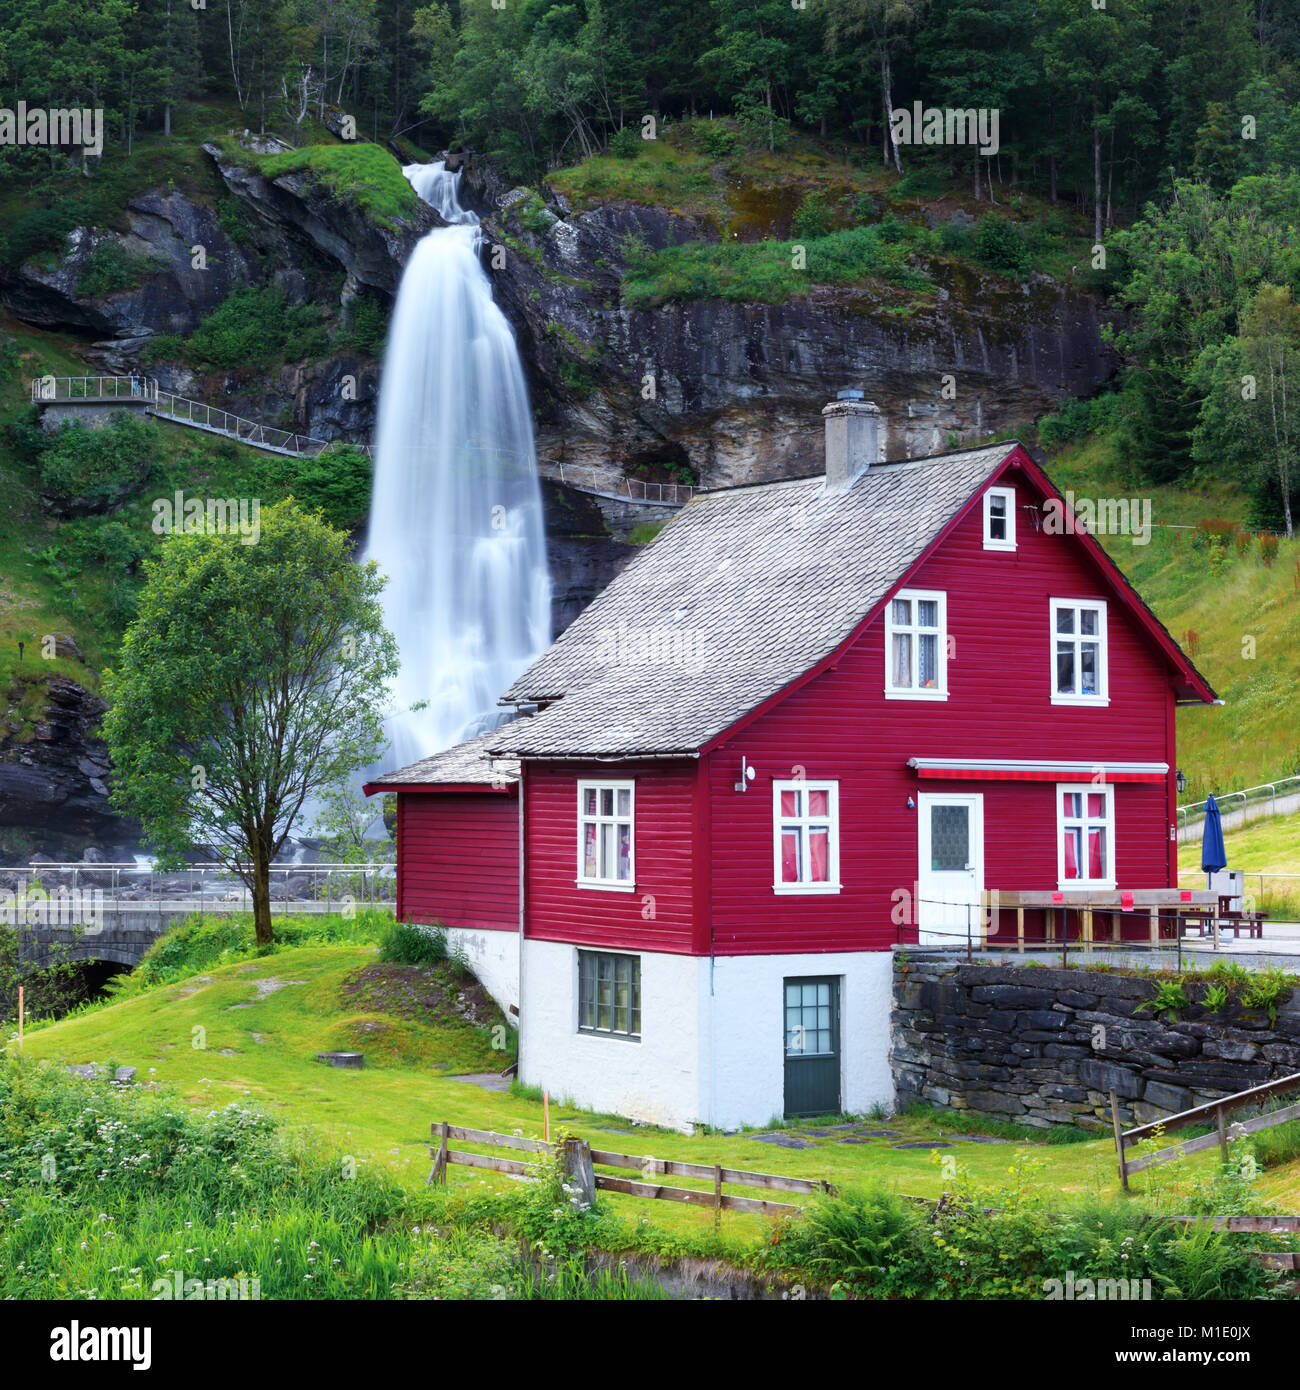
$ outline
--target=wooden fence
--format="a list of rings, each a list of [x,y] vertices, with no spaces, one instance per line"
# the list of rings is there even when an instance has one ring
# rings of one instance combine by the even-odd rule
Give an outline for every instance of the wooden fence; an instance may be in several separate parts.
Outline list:
[[[529,1175],[535,1164],[524,1160],[452,1149],[450,1141],[516,1150],[550,1157],[561,1153],[568,1178],[588,1201],[600,1190],[647,1198],[711,1207],[717,1220],[723,1210],[777,1216],[801,1210],[798,1205],[724,1193],[724,1184],[806,1195],[835,1192],[831,1183],[704,1164],[594,1149],[583,1139],[565,1139],[556,1144],[442,1123],[431,1126],[436,1145],[430,1152],[434,1161],[428,1180],[432,1183],[445,1181],[447,1164],[457,1164],[515,1175]],[[678,1187],[647,1180],[661,1176],[697,1179],[712,1182],[712,1190]],[[640,1171],[642,1181],[596,1172],[596,1166]]]
[[[1126,1131],[1121,1129],[1115,1092],[1109,1092],[1119,1175],[1123,1188],[1128,1191],[1128,1177],[1132,1173],[1218,1146],[1224,1162],[1229,1160],[1229,1134],[1225,1116],[1238,1110],[1250,1107],[1300,1087],[1300,1072]],[[1215,1124],[1215,1133],[1191,1139],[1133,1160],[1127,1158],[1126,1149],[1156,1133],[1209,1123]],[[1299,1102],[1231,1125],[1232,1137],[1240,1137],[1267,1129],[1300,1117]]]
[[[453,1141],[538,1155],[548,1159],[561,1154],[567,1179],[585,1201],[593,1201],[596,1190],[711,1207],[717,1224],[724,1210],[770,1215],[793,1214],[803,1209],[797,1205],[723,1193],[724,1184],[754,1187],[803,1195],[833,1194],[836,1189],[828,1182],[696,1163],[594,1149],[584,1140],[566,1137],[555,1144],[438,1122],[431,1126],[436,1146],[429,1151],[434,1162],[427,1183],[445,1183],[448,1164],[454,1164],[520,1176],[532,1176],[537,1162],[450,1148]],[[1175,1224],[1210,1225],[1217,1231],[1282,1235],[1300,1234],[1300,1216],[1195,1216],[1161,1217]],[[664,1175],[712,1181],[712,1190],[680,1188],[597,1173],[596,1166],[638,1170],[646,1177]],[[1253,1251],[1252,1258],[1264,1266],[1300,1273],[1300,1251]],[[936,1209],[945,1200],[900,1193],[904,1198]],[[1219,1139],[1214,1135],[1179,1148],[1205,1147]],[[1127,1164],[1130,1172],[1155,1160],[1141,1160]],[[1300,1074],[1284,1080],[1300,1085]],[[1141,1132],[1149,1132],[1157,1126],[1141,1126]],[[1229,1096],[1220,1107],[1238,1098]]]

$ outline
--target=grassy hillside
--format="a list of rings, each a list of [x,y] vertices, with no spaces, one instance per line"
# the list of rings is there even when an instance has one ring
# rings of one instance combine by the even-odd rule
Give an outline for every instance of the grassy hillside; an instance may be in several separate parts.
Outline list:
[[[44,680],[60,673],[96,690],[99,671],[112,663],[143,579],[141,565],[162,538],[153,531],[153,499],[175,495],[257,499],[264,506],[291,494],[306,506],[321,506],[335,525],[354,526],[364,521],[369,499],[369,464],[354,452],[317,461],[276,456],[179,426],[147,422],[141,437],[149,456],[122,503],[104,514],[59,520],[42,501],[42,435],[37,431],[27,381],[44,374],[79,375],[86,370],[71,336],[37,331],[6,317],[0,320],[0,573],[0,691],[24,727],[18,737],[29,737],[41,710]],[[86,658],[86,666],[70,658],[43,659],[42,637],[62,633],[71,635]],[[18,641],[26,646],[20,663]]]
[[[1224,833],[1229,868],[1246,872],[1245,894],[1254,898],[1258,906],[1272,916],[1300,922],[1300,813],[1267,818]],[[1201,869],[1201,842],[1199,838],[1179,846],[1180,884],[1184,887],[1204,887],[1204,876]]]

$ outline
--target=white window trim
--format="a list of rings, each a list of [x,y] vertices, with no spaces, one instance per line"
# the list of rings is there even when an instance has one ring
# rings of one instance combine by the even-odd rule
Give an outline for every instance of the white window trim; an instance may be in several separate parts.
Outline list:
[[[636,884],[635,858],[636,850],[635,807],[635,783],[631,780],[580,780],[577,785],[577,876],[574,882],[578,888],[599,891],[634,892]],[[624,789],[630,793],[630,812],[628,818],[630,825],[629,878],[625,880],[586,877],[584,873],[585,860],[583,830],[585,817],[583,809],[584,793],[588,790],[596,790],[599,804],[599,791],[611,789],[616,793],[615,806],[617,806],[617,792]],[[621,819],[616,816],[612,818],[597,816],[597,822]]]
[[[1105,600],[1091,598],[1085,599],[1051,598],[1049,602],[1049,672],[1051,699],[1052,705],[1105,707],[1109,705],[1109,653],[1107,604]],[[1057,641],[1057,613],[1060,608],[1093,608],[1099,613],[1098,632],[1098,691],[1096,695],[1058,693],[1056,686],[1057,678]],[[1076,641],[1080,635],[1077,631],[1074,635]]]
[[[574,948],[572,977],[573,1021],[573,1035],[579,1038],[619,1044],[640,1046],[644,1037],[645,1016],[644,1003],[644,975],[642,974],[641,1032],[635,1035],[597,1029],[583,1029],[581,1022],[581,954],[628,956],[642,963],[644,953],[629,951],[610,950],[604,947],[584,947]]]
[[[1014,552],[1016,548],[1016,516],[1015,512],[1016,496],[1014,488],[1006,487],[993,487],[986,491],[983,498],[983,546],[985,550]],[[1003,540],[998,540],[991,537],[991,502],[994,497],[1000,497],[1006,500],[1006,521],[1007,537]]]
[[[946,591],[934,591],[914,589],[901,589],[888,598],[885,609],[885,682],[884,695],[886,699],[947,701],[948,697],[947,668],[947,632]],[[893,662],[893,640],[896,630],[893,619],[893,604],[896,599],[908,599],[914,601],[936,601],[938,605],[938,673],[939,685],[934,689],[895,687],[892,680]],[[913,662],[919,661],[919,644],[913,642]],[[915,634],[915,626],[911,630]]]
[[[1055,783],[1058,872],[1058,891],[1114,890],[1118,884],[1115,871],[1116,859],[1116,830],[1114,785],[1107,783]],[[1063,806],[1063,796],[1072,793],[1080,793],[1085,796],[1102,794],[1105,798],[1105,816],[1108,833],[1108,876],[1102,879],[1066,879],[1064,871],[1064,834],[1066,817]],[[1087,854],[1087,840],[1085,834],[1082,853]],[[1087,802],[1084,800],[1085,818]]]
[[[836,894],[841,892],[839,841],[840,828],[839,815],[838,781],[805,779],[783,780],[773,779],[773,892],[778,895],[813,895]],[[824,790],[828,792],[829,843],[828,848],[828,882],[788,883],[782,881],[781,825],[783,818],[781,812],[781,792],[795,790]]]

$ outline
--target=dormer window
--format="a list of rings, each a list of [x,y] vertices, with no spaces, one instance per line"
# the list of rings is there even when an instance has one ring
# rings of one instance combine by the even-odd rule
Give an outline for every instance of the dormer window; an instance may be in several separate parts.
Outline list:
[[[1015,526],[1015,489],[998,487],[986,490],[983,500],[983,549],[988,550],[1014,551],[1016,547]]]
[[[901,590],[890,600],[886,612],[886,698],[947,700],[946,672],[946,592],[940,591]]]

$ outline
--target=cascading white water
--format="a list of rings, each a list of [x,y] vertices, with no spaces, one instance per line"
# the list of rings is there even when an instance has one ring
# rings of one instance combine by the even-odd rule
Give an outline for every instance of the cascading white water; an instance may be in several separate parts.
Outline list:
[[[458,177],[440,162],[403,169],[418,194],[451,225],[433,230],[415,247],[400,284],[387,343],[379,405],[375,474],[366,553],[389,575],[383,599],[386,624],[400,645],[401,667],[393,692],[398,711],[388,721],[392,744],[380,767],[389,770],[431,755],[497,722],[496,699],[550,641],[550,586],[529,404],[515,340],[479,260],[480,220],[458,204]]]

